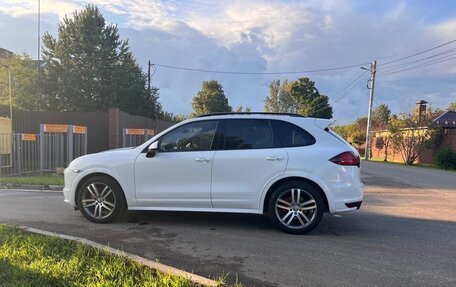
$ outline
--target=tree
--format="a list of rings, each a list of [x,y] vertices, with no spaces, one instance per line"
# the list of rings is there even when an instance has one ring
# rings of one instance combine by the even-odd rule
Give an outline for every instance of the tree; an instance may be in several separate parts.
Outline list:
[[[373,123],[375,127],[383,129],[387,126],[389,119],[391,115],[391,111],[390,110],[386,104],[380,104],[372,113],[372,117]]]
[[[388,153],[391,142],[391,136],[389,132],[385,132],[387,133],[381,135],[381,136],[375,138],[375,147],[379,150],[385,149],[384,157],[384,161],[388,161]]]
[[[160,118],[165,121],[176,123],[183,121],[189,118],[188,115],[180,114],[176,114],[176,115],[170,112],[163,111],[160,117]]]
[[[37,67],[35,62],[26,54],[21,55],[23,56],[14,55],[3,58],[0,59],[0,104],[9,106],[9,71],[11,74],[12,100],[13,106],[20,109],[29,110],[38,110],[40,99],[37,92]]]
[[[58,37],[55,38],[48,33],[44,33],[43,40],[44,47],[43,58],[45,62],[43,80],[43,91],[46,109],[78,111],[90,111],[105,110],[110,106],[118,107],[126,112],[150,116],[161,113],[161,107],[158,101],[158,89],[152,88],[149,92],[145,86],[146,77],[129,50],[128,41],[121,40],[116,25],[106,25],[105,20],[97,7],[89,5],[83,10],[74,12],[72,18],[64,17],[58,28]]]
[[[351,141],[349,140],[350,134],[350,125],[338,125],[331,127],[331,129],[343,138],[347,140],[347,141]]]
[[[366,137],[367,117],[362,117],[357,119],[352,123],[351,124],[335,126],[333,129],[338,134],[349,142],[358,147],[365,143],[366,139]]]
[[[210,113],[223,112],[232,112],[232,107],[228,104],[228,100],[224,93],[223,87],[215,80],[209,81],[203,81],[202,88],[193,99],[192,102],[193,111],[192,116],[197,116]]]
[[[315,83],[308,78],[299,78],[298,80],[290,82],[286,80],[283,81],[277,80],[272,81],[270,85],[270,95],[266,97],[264,110],[268,112],[291,113],[299,113],[309,117],[330,118],[332,117],[332,108],[328,102],[328,97],[320,94],[318,90],[315,86]]]
[[[238,106],[236,109],[236,112],[243,112],[243,108],[242,106]],[[245,107],[244,112],[251,112],[251,108],[249,107]]]
[[[391,139],[396,148],[399,150],[403,159],[406,164],[411,165],[416,161],[424,147],[426,142],[431,138],[435,130],[435,128],[430,120],[424,123],[418,120],[417,115],[411,115],[401,114],[397,117],[391,117],[389,127],[388,129],[391,135]]]
[[[450,111],[456,111],[456,101],[455,101],[451,103],[448,108]]]
[[[327,118],[327,119],[332,118],[332,108],[328,102],[328,97],[320,94],[318,90],[315,86],[315,83],[308,78],[299,78],[298,80],[291,83],[290,92],[290,96],[294,104],[297,108],[297,112],[303,115],[310,117]]]
[[[273,80],[269,86],[270,90],[270,95],[266,97],[265,102],[264,109],[266,112],[283,113],[296,113],[298,109],[295,105],[290,95],[290,91],[291,85],[286,79],[281,82],[280,80]]]

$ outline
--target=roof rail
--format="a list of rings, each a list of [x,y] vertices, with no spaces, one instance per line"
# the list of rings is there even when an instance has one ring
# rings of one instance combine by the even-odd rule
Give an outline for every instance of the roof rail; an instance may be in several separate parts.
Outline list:
[[[301,117],[305,118],[307,117],[299,114],[289,113],[285,113],[265,112],[220,112],[218,113],[211,113],[198,116],[198,118],[203,117],[217,116],[226,115],[279,115],[295,117]]]

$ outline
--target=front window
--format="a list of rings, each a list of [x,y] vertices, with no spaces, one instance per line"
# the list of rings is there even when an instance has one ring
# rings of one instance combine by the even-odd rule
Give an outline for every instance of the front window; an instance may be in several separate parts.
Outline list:
[[[200,121],[186,124],[175,129],[163,136],[159,145],[159,150],[163,152],[195,151],[206,151],[211,149],[218,123],[218,121]]]

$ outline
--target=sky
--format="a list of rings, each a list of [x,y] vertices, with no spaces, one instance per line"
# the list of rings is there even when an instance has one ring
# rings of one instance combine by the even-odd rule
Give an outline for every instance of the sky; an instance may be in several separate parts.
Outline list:
[[[47,31],[55,36],[59,21],[66,15],[71,18],[72,13],[88,4],[97,5],[108,22],[118,26],[122,39],[129,39],[130,48],[139,63],[146,72],[148,60],[156,64],[207,70],[264,73],[279,73],[250,75],[205,73],[173,69],[157,66],[151,83],[160,89],[160,100],[165,110],[177,114],[191,113],[191,100],[201,88],[201,81],[215,79],[222,84],[231,106],[249,107],[254,111],[263,111],[265,97],[269,95],[269,83],[275,79],[295,80],[300,77],[308,77],[314,81],[320,93],[328,96],[334,112],[333,116],[337,123],[347,123],[359,117],[367,115],[369,94],[366,82],[368,76],[359,66],[369,67],[370,62],[377,60],[378,65],[373,108],[382,103],[388,104],[393,113],[410,112],[416,102],[422,99],[430,102],[432,108],[445,108],[456,99],[456,42],[417,56],[389,64],[384,64],[456,39],[456,0],[436,1],[313,0],[304,1],[282,0],[261,1],[257,0],[187,0],[102,0],[86,1],[64,0],[41,0],[41,33]],[[25,52],[37,58],[37,0],[0,0],[0,47],[19,53]],[[330,71],[304,72],[351,65],[356,67]],[[441,58],[441,63],[425,65]],[[284,74],[280,73],[300,71],[306,73]],[[416,60],[421,60],[413,64],[400,66]],[[409,67],[417,68],[398,72]],[[440,54],[433,58],[424,58]]]

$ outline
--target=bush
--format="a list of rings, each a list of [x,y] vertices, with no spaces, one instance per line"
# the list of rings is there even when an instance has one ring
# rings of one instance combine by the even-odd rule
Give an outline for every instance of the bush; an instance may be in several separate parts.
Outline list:
[[[438,152],[437,152],[436,156],[435,161],[438,167],[445,169],[456,169],[456,152],[451,150],[452,149],[445,149]]]

